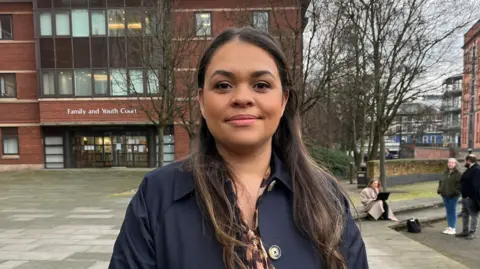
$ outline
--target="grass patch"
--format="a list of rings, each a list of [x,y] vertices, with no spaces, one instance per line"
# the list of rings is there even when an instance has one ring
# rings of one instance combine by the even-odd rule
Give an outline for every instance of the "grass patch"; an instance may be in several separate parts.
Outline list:
[[[425,182],[405,185],[395,186],[388,188],[388,191],[392,192],[389,197],[389,201],[403,201],[416,199],[423,198],[432,198],[438,196],[437,191],[438,182],[434,181],[432,182]],[[350,193],[350,197],[352,200],[353,204],[357,206],[361,204],[360,199],[360,189],[358,192]]]

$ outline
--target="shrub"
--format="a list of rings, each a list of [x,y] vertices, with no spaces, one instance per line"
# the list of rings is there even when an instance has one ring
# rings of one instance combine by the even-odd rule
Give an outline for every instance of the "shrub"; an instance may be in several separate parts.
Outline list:
[[[353,162],[352,158],[347,155],[343,152],[338,150],[326,148],[318,146],[309,146],[309,151],[311,156],[317,163],[323,167],[327,168],[333,174],[338,177],[345,177],[348,175],[349,171],[350,162]]]

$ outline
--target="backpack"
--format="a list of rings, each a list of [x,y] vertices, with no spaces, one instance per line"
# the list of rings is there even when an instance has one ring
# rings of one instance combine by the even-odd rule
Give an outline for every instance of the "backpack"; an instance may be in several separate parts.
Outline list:
[[[417,218],[413,218],[408,220],[407,221],[407,231],[410,233],[420,233],[421,231],[421,226],[420,222]]]

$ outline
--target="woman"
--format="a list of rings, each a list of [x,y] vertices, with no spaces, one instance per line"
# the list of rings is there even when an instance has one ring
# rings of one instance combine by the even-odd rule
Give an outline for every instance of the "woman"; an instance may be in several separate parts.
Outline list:
[[[457,160],[454,158],[449,158],[448,160],[446,169],[443,174],[438,186],[437,193],[441,195],[443,199],[444,205],[446,212],[448,227],[442,232],[445,234],[452,235],[456,235],[456,225],[458,216],[458,212],[457,210],[459,198],[461,193],[460,190],[460,181],[462,174],[459,167]]]
[[[302,141],[296,94],[291,87],[284,54],[271,36],[258,30],[243,28],[227,30],[214,39],[200,60],[197,74],[199,103],[202,115],[199,133],[198,152],[185,161],[159,168],[146,176],[128,207],[123,225],[114,247],[109,269],[138,268],[187,269],[198,268],[221,269],[247,268],[270,269],[368,268],[364,243],[351,215],[345,195],[332,177],[312,161]]]
[[[361,201],[364,207],[364,211],[368,213],[368,216],[376,220],[377,220],[381,217],[384,220],[390,220],[399,221],[394,215],[392,210],[388,205],[386,201],[382,200],[377,200],[378,193],[380,193],[382,189],[380,183],[377,179],[372,179],[369,183],[367,187],[361,191],[360,195]]]

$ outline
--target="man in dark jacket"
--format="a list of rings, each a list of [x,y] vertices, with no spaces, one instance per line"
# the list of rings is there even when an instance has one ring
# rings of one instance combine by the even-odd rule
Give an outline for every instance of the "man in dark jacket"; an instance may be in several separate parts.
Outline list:
[[[459,237],[464,237],[467,239],[474,239],[477,226],[478,214],[479,209],[477,203],[480,199],[480,165],[477,164],[477,159],[473,154],[469,154],[465,160],[465,166],[467,169],[463,174],[460,183],[462,199],[462,217],[463,229],[461,233],[456,235]],[[470,223],[470,230],[469,227],[469,221]]]

